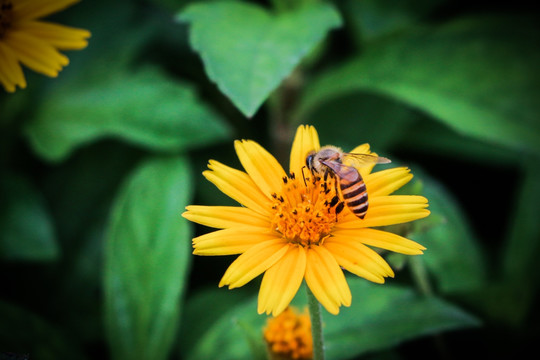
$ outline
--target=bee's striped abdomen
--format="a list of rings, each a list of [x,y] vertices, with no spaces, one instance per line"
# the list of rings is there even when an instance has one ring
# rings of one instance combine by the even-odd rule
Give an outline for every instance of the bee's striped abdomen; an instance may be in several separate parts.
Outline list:
[[[366,187],[361,175],[357,172],[357,179],[353,180],[349,180],[344,178],[340,178],[340,187],[343,199],[347,206],[355,215],[361,219],[365,217],[368,207],[368,197]]]

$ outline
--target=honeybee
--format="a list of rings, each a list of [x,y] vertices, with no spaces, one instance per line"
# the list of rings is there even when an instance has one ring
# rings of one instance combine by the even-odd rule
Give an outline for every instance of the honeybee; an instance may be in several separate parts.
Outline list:
[[[313,151],[308,154],[306,158],[306,165],[311,172],[321,175],[325,179],[329,176],[334,176],[339,184],[343,201],[346,205],[358,218],[363,219],[367,213],[368,205],[368,197],[365,184],[362,177],[359,172],[354,166],[360,167],[375,164],[381,164],[392,162],[386,158],[368,154],[345,153],[340,148],[333,146],[324,146],[317,152]]]

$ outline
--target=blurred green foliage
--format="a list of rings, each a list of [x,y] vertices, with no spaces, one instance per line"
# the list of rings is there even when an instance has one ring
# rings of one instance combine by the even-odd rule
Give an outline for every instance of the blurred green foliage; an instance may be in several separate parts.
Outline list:
[[[375,151],[411,168],[416,177],[405,192],[421,193],[430,199],[431,217],[399,230],[427,247],[425,255],[413,259],[387,256],[396,269],[396,278],[381,286],[348,276],[354,302],[337,316],[323,313],[328,359],[354,359],[360,356],[406,358],[415,356],[462,357],[473,347],[482,355],[516,355],[530,351],[540,332],[537,306],[539,280],[534,263],[540,249],[540,69],[540,18],[525,2],[394,0],[275,0],[271,1],[99,0],[81,2],[50,20],[92,31],[89,48],[68,54],[72,63],[54,80],[26,72],[29,87],[14,94],[0,93],[0,332],[0,358],[27,354],[33,359],[264,359],[261,329],[267,318],[256,313],[257,280],[236,291],[216,288],[231,258],[194,258],[190,253],[191,237],[209,230],[191,225],[180,216],[186,204],[222,205],[232,203],[200,175],[210,158],[239,168],[231,141],[250,137],[265,146],[285,164],[297,124],[316,125],[322,142],[349,148],[368,141]],[[303,308],[305,295],[301,290],[293,303]]]

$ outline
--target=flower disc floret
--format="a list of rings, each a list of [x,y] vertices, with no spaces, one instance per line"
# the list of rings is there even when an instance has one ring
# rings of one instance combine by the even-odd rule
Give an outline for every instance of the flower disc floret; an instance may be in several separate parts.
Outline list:
[[[301,314],[294,308],[289,307],[277,317],[268,319],[266,328],[264,330],[264,338],[267,344],[271,359],[291,359],[305,360],[312,359],[313,355],[313,343],[311,333],[311,323],[309,315],[306,310]]]
[[[283,187],[279,196],[277,193],[271,194],[274,200],[272,206],[273,213],[272,228],[282,235],[289,243],[304,246],[318,245],[330,234],[340,215],[339,199],[333,181],[323,181],[320,177],[305,173],[299,180],[293,173],[283,179]]]

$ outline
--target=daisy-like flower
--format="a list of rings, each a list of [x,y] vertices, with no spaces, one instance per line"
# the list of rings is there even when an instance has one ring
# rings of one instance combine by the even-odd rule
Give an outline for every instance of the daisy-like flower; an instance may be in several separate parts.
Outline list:
[[[285,172],[276,159],[256,142],[245,140],[235,142],[235,149],[245,172],[232,168],[213,160],[209,161],[209,169],[202,174],[223,192],[244,206],[187,206],[183,216],[189,220],[218,230],[193,239],[194,255],[240,255],[228,268],[219,284],[233,289],[244,285],[264,272],[258,298],[258,312],[277,315],[286,309],[304,280],[318,301],[332,314],[337,314],[341,305],[350,306],[351,293],[342,269],[376,283],[383,283],[385,278],[394,274],[389,265],[372,247],[410,255],[421,254],[425,248],[417,243],[398,235],[374,228],[417,220],[429,215],[427,199],[417,195],[389,195],[412,179],[411,171],[403,166],[372,173],[373,165],[358,168],[365,182],[369,199],[369,207],[363,220],[356,216],[346,207],[336,205],[336,196],[341,197],[334,177],[320,177],[306,169],[306,156],[321,147],[315,127],[299,126],[291,150],[289,172]],[[368,144],[352,149],[351,153],[370,154]]]
[[[58,50],[76,50],[85,48],[88,44],[86,39],[90,37],[90,31],[65,26],[43,21],[37,19],[65,9],[80,0],[0,0],[0,82],[6,91],[14,92],[17,86],[25,89],[26,81],[20,63],[39,73],[52,77],[56,77],[61,69],[69,64],[69,59]]]
[[[276,317],[269,318],[263,335],[270,355],[270,359],[277,360],[291,360],[295,359],[302,360],[308,360],[313,358],[313,343],[311,331],[311,320],[308,312],[300,313],[293,307],[289,307]]]

